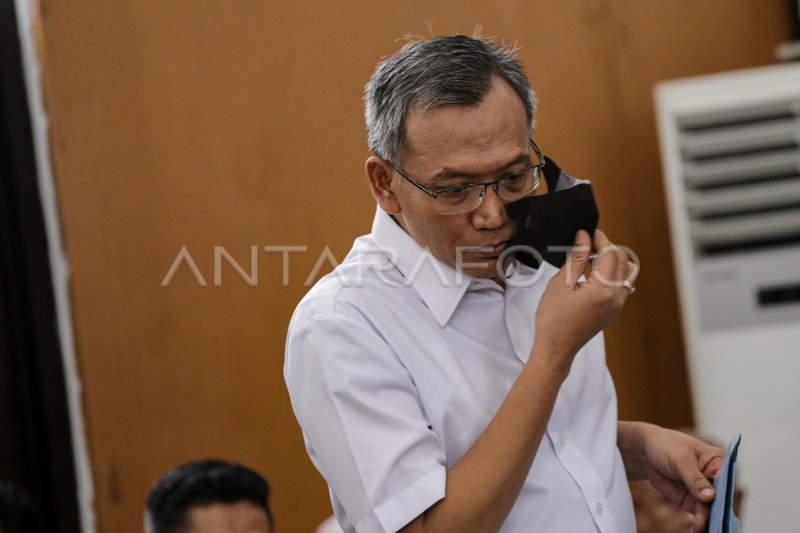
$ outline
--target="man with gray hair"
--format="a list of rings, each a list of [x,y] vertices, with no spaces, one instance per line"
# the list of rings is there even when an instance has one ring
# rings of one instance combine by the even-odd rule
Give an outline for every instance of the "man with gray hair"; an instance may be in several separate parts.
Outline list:
[[[618,422],[614,387],[605,364],[602,329],[617,316],[630,292],[638,269],[599,232],[578,231],[566,265],[560,270],[544,262],[531,269],[505,251],[517,227],[505,208],[511,201],[548,192],[540,177],[546,163],[532,135],[537,101],[513,51],[493,40],[455,35],[410,43],[378,66],[366,88],[365,109],[371,155],[365,169],[377,207],[371,234],[358,239],[341,265],[315,285],[296,308],[287,337],[285,378],[310,457],[328,483],[337,520],[346,532],[462,532],[466,531],[634,533],[635,523],[627,480],[649,478],[654,486],[695,516],[693,530],[702,531],[714,492],[708,480],[720,470],[723,452],[692,437],[644,423]],[[578,277],[587,267],[591,250],[600,255],[589,278]]]

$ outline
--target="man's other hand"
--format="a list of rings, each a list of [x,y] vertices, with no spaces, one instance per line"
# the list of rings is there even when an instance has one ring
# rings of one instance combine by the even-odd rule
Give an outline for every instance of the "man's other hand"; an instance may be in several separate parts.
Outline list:
[[[630,482],[648,478],[653,487],[682,509],[694,514],[693,531],[699,533],[704,531],[709,515],[709,504],[714,500],[715,492],[710,480],[716,477],[720,474],[725,454],[724,450],[683,433],[640,422],[619,422],[618,431],[618,441]]]

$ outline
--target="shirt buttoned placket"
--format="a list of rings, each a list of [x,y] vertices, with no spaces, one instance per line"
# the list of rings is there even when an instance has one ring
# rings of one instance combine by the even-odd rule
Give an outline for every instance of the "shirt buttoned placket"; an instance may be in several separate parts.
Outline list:
[[[606,498],[607,490],[596,470],[574,443],[570,429],[569,413],[561,394],[559,392],[547,427],[547,435],[555,451],[556,456],[561,464],[578,485],[593,519],[599,530],[603,533],[614,533],[622,530],[618,526],[613,511]]]
[[[607,490],[596,470],[573,442],[570,426],[569,411],[561,392],[558,393],[548,424],[546,434],[561,465],[577,483],[590,513],[600,533],[615,533],[620,531],[611,506],[607,504],[606,494]],[[506,321],[514,346],[516,354],[523,364],[527,363],[535,335],[535,313],[525,307],[527,298],[523,296],[531,293],[531,288],[522,288],[510,286],[506,288]]]

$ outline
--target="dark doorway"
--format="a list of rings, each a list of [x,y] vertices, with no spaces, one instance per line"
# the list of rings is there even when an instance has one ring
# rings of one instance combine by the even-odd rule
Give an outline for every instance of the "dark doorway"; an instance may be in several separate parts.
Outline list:
[[[80,531],[75,472],[65,384],[46,236],[36,172],[31,124],[23,75],[14,0],[0,0],[0,480],[6,480],[27,491],[39,513],[41,531],[71,533]]]

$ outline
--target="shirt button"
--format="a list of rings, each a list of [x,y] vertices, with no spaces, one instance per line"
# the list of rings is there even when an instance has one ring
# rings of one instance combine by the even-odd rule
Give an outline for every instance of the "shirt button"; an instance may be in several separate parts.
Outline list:
[[[559,442],[562,446],[565,445],[567,439],[565,435],[564,434],[560,434],[559,437]]]
[[[596,509],[598,514],[602,515],[603,511],[603,506],[601,502],[597,502],[596,505]]]

